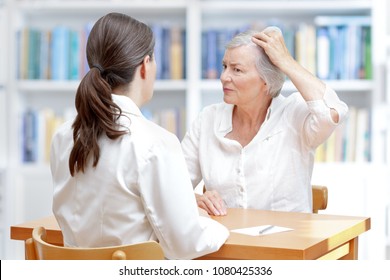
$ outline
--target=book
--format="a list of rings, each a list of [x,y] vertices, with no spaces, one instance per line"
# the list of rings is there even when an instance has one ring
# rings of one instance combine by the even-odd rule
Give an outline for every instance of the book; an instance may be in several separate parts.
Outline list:
[[[318,64],[317,71],[317,76],[321,79],[329,79],[330,77],[330,68],[331,54],[331,50],[330,37],[328,33],[328,29],[325,27],[320,27],[317,31],[317,66]]]
[[[39,79],[46,80],[50,79],[51,77],[51,70],[50,65],[51,65],[50,61],[51,55],[51,49],[50,45],[51,41],[51,30],[41,30],[40,35],[40,47],[39,62],[40,66]]]
[[[88,22],[88,23],[84,25],[84,26],[80,32],[80,41],[79,66],[79,77],[80,79],[84,77],[86,73],[90,70],[86,56],[86,47],[88,38],[91,30],[93,26],[94,22]]]
[[[300,23],[297,29],[295,36],[296,40],[295,43],[295,51],[296,49],[295,57],[298,62],[310,72],[314,74],[316,73],[316,31],[314,26],[310,24],[304,23]]]
[[[207,31],[206,36],[206,45],[207,49],[205,50],[207,55],[206,62],[206,78],[209,79],[216,79],[218,78],[217,59],[217,31],[213,29]]]
[[[318,16],[313,20],[318,30],[317,35],[326,36],[326,33],[322,30],[328,30],[327,35],[328,33],[330,44],[330,54],[333,50],[333,55],[330,56],[330,68],[329,79],[372,79],[371,42],[371,38],[370,34],[371,30],[371,18],[368,16]],[[317,71],[322,71],[323,65],[319,65]]]
[[[371,121],[371,114],[369,109],[365,108],[358,108],[350,105],[347,119],[336,127],[333,133],[329,136],[327,140],[316,149],[315,160],[317,162],[367,162],[371,161],[371,155],[370,151],[371,141],[371,129],[370,125]]]
[[[344,161],[351,162],[355,161],[355,157],[356,155],[355,151],[356,147],[356,139],[357,113],[357,109],[358,108],[350,106],[349,109],[348,116],[346,120],[346,134],[345,141],[344,145],[345,153]]]
[[[23,113],[22,124],[22,161],[25,162],[37,163],[48,162],[50,161],[50,149],[52,137],[57,129],[64,121],[64,117],[57,115],[51,108],[45,108],[38,110],[30,108]],[[70,111],[74,110],[65,108],[65,112]]]
[[[26,27],[17,32],[18,50],[19,54],[18,69],[18,78],[21,79],[27,79],[28,75],[27,71],[28,71],[29,43],[30,42],[29,37],[30,29]]]
[[[22,119],[22,161],[27,163],[30,162],[35,162],[37,159],[37,121],[37,116],[36,111],[31,109],[27,109],[23,114]]]
[[[363,26],[362,29],[362,36],[363,52],[362,50],[363,56],[363,69],[364,73],[362,74],[362,78],[368,79],[372,79],[373,78],[372,67],[372,58],[371,37],[371,28],[367,26]]]
[[[186,132],[185,125],[186,125],[185,110],[180,108],[165,108],[158,110],[152,110],[145,107],[141,109],[142,114],[149,120],[164,128],[174,134],[181,140]]]
[[[170,79],[176,80],[181,79],[183,79],[183,59],[184,61],[183,52],[182,37],[182,33],[180,28],[176,26],[175,26],[170,29],[171,37],[170,55],[171,59],[170,64],[171,64],[170,71]]]
[[[181,37],[183,53],[182,56],[182,64],[183,74],[182,78],[185,79],[187,78],[187,32],[185,29],[181,29]]]
[[[163,30],[162,26],[158,24],[155,24],[151,26],[155,39],[154,57],[156,62],[156,79],[162,79],[162,75],[163,69],[162,65],[163,61],[162,57],[163,55]]]
[[[334,161],[337,162],[342,162],[344,159],[343,143],[345,136],[345,130],[346,132],[345,126],[345,122],[342,122],[342,123],[338,125],[333,133],[334,135]]]
[[[162,69],[161,70],[161,79],[170,79],[171,73],[171,68],[170,70],[171,64],[171,31],[169,27],[163,27],[162,34],[162,53],[161,60],[162,58],[161,65]]]
[[[207,55],[208,57],[207,48],[207,33],[206,31],[202,31],[201,36],[201,75],[202,79],[206,79],[207,77]]]
[[[70,29],[69,34],[69,68],[68,79],[71,80],[78,80],[80,77],[80,36],[79,32]]]
[[[52,30],[51,57],[51,66],[52,74],[51,76],[53,80],[67,80],[69,76],[69,61],[70,33],[70,29],[65,26],[57,26]]]
[[[40,32],[39,30],[30,28],[29,32],[28,33],[29,46],[27,54],[27,75],[27,79],[39,79],[40,67]]]
[[[358,162],[365,162],[369,161],[369,134],[370,136],[369,127],[369,112],[367,108],[360,108],[357,110],[356,121],[356,138],[355,157],[355,161]]]
[[[220,76],[222,72],[222,63],[225,52],[225,47],[228,42],[232,39],[232,30],[228,29],[222,29],[217,32],[216,45],[216,63],[217,77],[221,77]]]

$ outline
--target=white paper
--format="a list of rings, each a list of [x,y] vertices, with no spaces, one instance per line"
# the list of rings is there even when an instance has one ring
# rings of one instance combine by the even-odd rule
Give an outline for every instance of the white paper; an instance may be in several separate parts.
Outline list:
[[[293,230],[292,228],[283,227],[271,225],[262,225],[260,226],[245,228],[231,230],[231,232],[232,232],[249,235],[254,236],[258,236],[271,234],[276,233]]]

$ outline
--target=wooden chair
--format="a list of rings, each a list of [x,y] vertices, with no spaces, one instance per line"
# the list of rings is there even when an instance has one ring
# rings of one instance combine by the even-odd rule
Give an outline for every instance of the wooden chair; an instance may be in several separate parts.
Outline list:
[[[111,260],[164,260],[164,255],[162,249],[158,243],[154,241],[149,241],[135,244],[118,246],[94,248],[72,248],[59,246],[47,243],[46,240],[46,231],[44,227],[38,227],[33,229],[32,238],[27,239],[25,243],[26,260]]]
[[[318,213],[319,210],[324,210],[327,208],[328,198],[328,190],[326,186],[314,185],[312,185],[313,208],[313,213]]]
[[[328,190],[326,186],[316,185],[312,185],[312,196],[313,204],[312,209],[313,213],[318,213],[319,210],[324,210],[327,208],[328,196]],[[203,192],[207,191],[206,190],[205,186],[203,186]]]

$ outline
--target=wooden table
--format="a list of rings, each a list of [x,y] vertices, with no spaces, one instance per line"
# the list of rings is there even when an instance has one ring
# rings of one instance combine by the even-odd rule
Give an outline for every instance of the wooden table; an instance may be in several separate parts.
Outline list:
[[[358,259],[358,236],[370,229],[371,218],[320,214],[312,214],[244,209],[228,209],[228,216],[212,217],[230,229],[244,228],[269,224],[294,229],[289,231],[259,236],[251,236],[232,232],[229,238],[219,251],[206,255],[200,259],[285,259]],[[52,216],[21,224],[11,227],[11,239],[18,240],[25,240],[31,237],[32,229],[37,226],[44,226],[47,231],[48,242],[57,244],[63,244],[62,234],[54,217]]]

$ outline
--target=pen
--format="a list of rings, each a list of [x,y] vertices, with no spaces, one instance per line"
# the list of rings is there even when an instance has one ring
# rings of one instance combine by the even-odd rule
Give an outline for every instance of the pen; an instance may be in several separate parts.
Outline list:
[[[259,231],[259,234],[263,234],[268,231],[272,229],[272,228],[275,226],[272,225],[268,226],[263,229]]]

